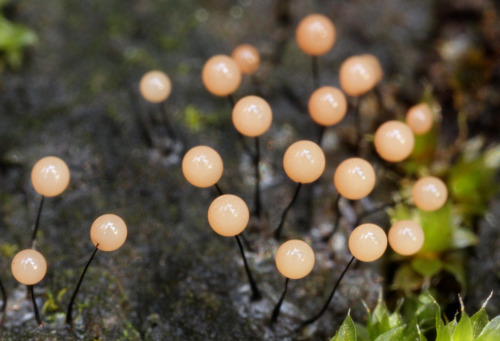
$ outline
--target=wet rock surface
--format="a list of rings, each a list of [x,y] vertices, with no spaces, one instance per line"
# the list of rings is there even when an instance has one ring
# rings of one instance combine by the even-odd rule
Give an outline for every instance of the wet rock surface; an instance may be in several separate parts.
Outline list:
[[[487,14],[496,13],[492,2],[484,1],[485,7],[469,9],[477,15],[452,16],[466,10],[428,1],[382,1],[372,4],[367,2],[231,1],[54,1],[37,2],[18,0],[14,20],[32,27],[40,42],[28,51],[24,66],[19,72],[4,71],[0,86],[0,277],[9,294],[9,303],[0,339],[27,340],[93,339],[112,340],[196,340],[329,339],[350,309],[354,319],[364,319],[363,300],[372,307],[384,282],[376,264],[360,264],[349,271],[325,316],[298,336],[293,327],[319,309],[348,260],[347,237],[354,219],[352,203],[341,201],[341,228],[328,244],[323,239],[333,229],[335,189],[332,184],[333,168],[353,152],[340,142],[351,134],[352,117],[325,133],[326,172],[315,185],[306,185],[287,221],[285,236],[307,240],[316,252],[316,265],[309,277],[291,282],[279,321],[272,329],[267,324],[285,282],[274,266],[274,255],[279,245],[270,236],[296,185],[285,176],[281,163],[285,148],[298,139],[316,139],[316,128],[307,115],[307,99],[312,91],[311,60],[299,50],[293,38],[296,25],[304,15],[318,11],[333,19],[339,34],[334,50],[320,58],[320,84],[338,86],[337,72],[341,61],[353,54],[372,53],[379,57],[387,75],[382,91],[387,116],[399,116],[422,95],[423,83],[430,82],[442,102],[444,122],[450,121],[454,113],[446,80],[455,71],[458,49],[450,49],[457,40],[486,54],[494,63],[485,68],[490,77],[476,78],[465,104],[484,115],[473,122],[473,131],[483,131],[489,140],[495,140],[500,117],[491,114],[500,104],[492,89],[500,83],[497,46]],[[252,43],[262,52],[262,67],[254,78],[245,77],[235,97],[258,93],[268,100],[273,110],[273,127],[262,137],[263,216],[252,219],[245,233],[250,243],[249,262],[264,297],[260,302],[249,302],[250,292],[235,240],[218,236],[210,228],[205,214],[216,195],[215,188],[197,189],[186,182],[179,167],[184,152],[194,145],[205,144],[218,150],[226,166],[219,186],[225,191],[241,196],[252,209],[253,173],[251,158],[245,155],[231,122],[228,99],[211,96],[203,87],[200,76],[203,63],[214,54],[228,54],[240,43]],[[37,244],[50,266],[46,277],[35,289],[45,326],[37,329],[25,288],[17,284],[9,272],[10,260],[17,251],[27,247],[40,198],[33,190],[28,176],[34,163],[46,154],[64,158],[71,171],[70,187],[60,196],[46,199]],[[89,234],[91,222],[103,213],[119,214],[127,222],[129,234],[124,247],[111,253],[97,252],[74,306],[75,332],[64,328],[65,310],[77,279],[93,249]],[[499,251],[490,214],[479,231],[484,245],[471,262],[471,302],[486,298],[499,278],[488,277],[486,289],[474,274],[495,271],[493,257],[483,263],[489,253]],[[143,102],[138,93],[139,78],[150,69],[162,69],[172,78],[173,90],[164,107]],[[391,185],[378,184],[372,200],[386,202]],[[361,109],[368,118],[379,110],[372,94]],[[442,134],[445,142],[456,136],[453,125]],[[386,215],[374,215],[371,221],[388,225]],[[474,94],[481,94],[482,104],[474,104]],[[470,23],[470,30],[459,31],[462,23]],[[498,314],[498,305],[490,304],[491,313]],[[446,53],[439,56],[435,46],[444,48]],[[370,201],[363,201],[365,208],[375,205]],[[169,135],[169,124],[176,136]]]

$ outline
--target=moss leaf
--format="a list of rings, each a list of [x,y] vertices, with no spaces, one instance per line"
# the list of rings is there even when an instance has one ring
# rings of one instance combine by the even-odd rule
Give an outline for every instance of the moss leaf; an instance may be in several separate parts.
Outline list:
[[[442,262],[438,259],[437,259],[416,258],[412,260],[411,265],[415,271],[416,271],[420,274],[427,277],[430,277],[440,272],[443,267],[443,266]]]
[[[472,324],[470,318],[466,313],[464,310],[462,310],[460,319],[454,330],[452,337],[452,341],[458,341],[473,340],[473,331]]]
[[[377,341],[399,341],[402,339],[403,333],[405,329],[405,326],[400,326],[391,329],[380,335],[374,340]]]
[[[441,310],[439,305],[434,299],[434,304],[436,308],[435,320],[436,326],[436,341],[451,341],[452,334],[450,330],[447,325],[445,325],[441,317]]]
[[[389,318],[389,312],[384,301],[383,300],[382,293],[380,292],[377,305],[372,313],[369,317],[367,325],[368,332],[371,340],[375,339],[377,337],[382,334],[391,329]]]
[[[457,163],[451,168],[448,182],[448,186],[461,212],[466,216],[481,215],[486,212],[488,203],[491,197],[497,193],[499,187],[494,180],[498,169],[500,168],[500,146],[497,145],[480,154],[476,149],[478,148],[473,148],[466,149]],[[473,150],[473,152],[468,151],[469,149]]]
[[[488,316],[485,309],[483,307],[470,318],[472,326],[473,334],[474,339],[478,337],[481,333],[484,328],[488,323],[489,321]]]
[[[497,316],[486,325],[477,339],[477,341],[495,341],[500,340],[500,316]]]
[[[467,228],[463,227],[458,227],[453,231],[453,235],[451,243],[453,245],[451,245],[454,249],[458,249],[476,245],[478,241],[478,239],[477,235]]]
[[[356,328],[352,319],[350,316],[349,312],[346,318],[343,322],[339,330],[336,334],[331,340],[332,341],[357,341]]]
[[[409,293],[420,288],[423,282],[423,277],[418,273],[414,270],[410,264],[402,264],[396,271],[393,282],[392,289],[402,290],[406,293]]]
[[[369,334],[367,329],[364,325],[357,323],[355,323],[356,332],[357,338],[358,341],[370,341],[370,339]]]
[[[435,211],[427,211],[419,210],[419,216],[422,228],[424,232],[425,238],[424,244],[420,252],[420,253],[431,252],[439,252],[448,249],[451,244],[452,235],[451,220],[451,203],[447,202],[443,207]]]

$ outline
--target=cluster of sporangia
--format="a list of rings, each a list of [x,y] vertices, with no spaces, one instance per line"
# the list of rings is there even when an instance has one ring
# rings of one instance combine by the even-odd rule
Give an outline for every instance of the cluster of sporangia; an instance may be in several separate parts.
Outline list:
[[[40,252],[35,249],[36,243],[36,236],[38,229],[44,201],[46,197],[52,197],[60,195],[68,186],[70,179],[70,172],[66,163],[59,158],[52,156],[41,158],[34,166],[31,173],[31,181],[35,191],[41,195],[41,199],[37,217],[34,227],[30,247],[17,253],[13,259],[11,265],[12,274],[17,281],[28,286],[33,303],[35,316],[39,325],[42,325],[42,320],[40,316],[34,295],[33,286],[41,281],[45,277],[47,270],[47,263],[44,256]],[[92,224],[90,230],[90,237],[95,249],[81,276],[68,306],[66,318],[66,322],[69,326],[73,326],[72,313],[72,306],[84,275],[89,265],[97,250],[108,251],[113,251],[121,247],[125,241],[127,236],[127,228],[125,223],[119,216],[112,214],[106,214],[97,218]],[[5,306],[6,297],[4,297],[4,304]]]
[[[215,186],[220,195],[213,201],[208,210],[208,223],[215,232],[226,237],[236,236],[253,292],[253,298],[259,298],[260,294],[251,276],[238,236],[246,228],[250,216],[248,207],[240,197],[230,194],[223,194],[217,184],[223,173],[223,162],[219,154],[210,146],[196,146],[188,151],[183,158],[182,171],[187,181],[196,187],[205,188]],[[346,114],[348,105],[344,93],[353,97],[361,96],[372,90],[382,79],[384,73],[376,56],[365,54],[350,57],[341,64],[339,77],[341,89],[331,86],[324,86],[315,90],[310,97],[308,108],[312,120],[323,127],[330,127],[340,122]],[[371,262],[380,258],[385,251],[388,242],[394,251],[405,256],[416,254],[424,244],[424,232],[417,222],[409,220],[396,222],[389,230],[388,237],[382,228],[374,224],[363,224],[354,228],[350,235],[348,245],[353,257],[344,271],[322,310],[313,318],[304,322],[301,326],[311,323],[323,313],[331,299],[340,280],[354,258],[364,262]],[[384,123],[376,130],[374,140],[375,150],[381,158],[389,162],[398,162],[407,158],[414,148],[414,134],[425,134],[433,127],[433,113],[427,104],[420,103],[407,110],[406,123],[393,120]],[[242,74],[250,75],[258,69],[260,61],[259,51],[254,47],[247,44],[236,47],[231,56],[217,55],[206,61],[202,71],[203,84],[210,93],[217,96],[232,96],[241,83]],[[325,168],[325,156],[320,146],[312,141],[303,140],[293,143],[286,151],[283,158],[284,170],[288,177],[299,185],[296,192],[300,189],[300,185],[314,182],[322,175]],[[341,162],[335,170],[333,181],[339,195],[351,200],[358,200],[369,195],[375,186],[376,178],[374,170],[370,163],[363,159],[354,157]],[[242,135],[257,138],[268,130],[272,121],[272,110],[266,100],[257,96],[247,96],[242,98],[233,106],[232,119],[235,128]],[[315,58],[328,52],[336,41],[336,32],[333,23],[324,15],[312,14],[303,19],[296,30],[296,40],[301,50]],[[300,279],[310,274],[315,262],[314,252],[308,244],[300,240],[289,240],[281,245],[276,253],[276,264],[279,271],[287,279]],[[439,209],[447,201],[447,188],[439,178],[427,177],[418,180],[413,187],[413,202],[420,209],[430,211]],[[142,78],[140,87],[143,97],[150,102],[162,102],[169,96],[171,89],[170,79],[161,71],[151,71]],[[271,322],[276,321],[286,290],[285,284],[285,290],[273,312]]]
[[[261,295],[252,277],[238,235],[242,233],[248,224],[250,215],[248,207],[240,197],[230,194],[223,194],[217,184],[223,173],[223,162],[219,154],[209,146],[196,146],[185,154],[182,164],[183,173],[188,182],[197,187],[204,188],[215,186],[220,194],[208,207],[208,222],[214,231],[223,236],[236,238],[242,255],[254,299],[259,299]],[[380,64],[375,56],[366,54],[351,57],[344,61],[340,68],[340,89],[332,86],[324,86],[315,90],[310,97],[308,108],[312,120],[323,127],[333,126],[341,121],[346,114],[348,105],[344,93],[354,97],[363,95],[370,91],[381,81],[383,74]],[[312,318],[303,322],[301,326],[312,323],[325,311],[340,281],[354,258],[364,262],[376,261],[385,252],[388,242],[395,252],[406,256],[415,254],[423,245],[424,235],[421,227],[415,221],[406,220],[395,223],[389,230],[388,237],[382,228],[374,224],[363,224],[354,228],[349,237],[348,245],[353,257],[341,275],[322,310]],[[433,124],[432,112],[426,104],[418,104],[408,110],[406,122],[390,121],[383,123],[376,131],[374,141],[376,151],[381,158],[390,162],[402,161],[410,155],[414,146],[414,134],[423,134],[429,131]],[[258,69],[260,62],[259,52],[251,45],[240,45],[233,51],[232,56],[218,55],[209,59],[203,67],[202,80],[207,90],[217,96],[231,96],[240,85],[243,74],[250,75]],[[320,146],[312,141],[303,140],[293,143],[286,151],[283,158],[284,170],[288,177],[299,185],[306,184],[314,182],[322,175],[325,168],[325,156]],[[365,160],[357,157],[345,160],[338,165],[332,180],[339,194],[350,200],[358,200],[370,194],[375,185],[376,179],[373,167]],[[268,130],[272,121],[272,110],[266,100],[257,96],[247,96],[240,99],[233,107],[232,120],[237,131],[244,136],[257,138]],[[297,43],[302,50],[315,58],[328,52],[334,45],[336,38],[335,26],[324,15],[313,14],[301,20],[296,32]],[[127,233],[126,225],[120,217],[108,213],[96,219],[91,228],[91,239],[96,247],[81,277],[68,308],[67,323],[72,324],[71,307],[86,270],[97,250],[114,251],[124,243]],[[300,240],[289,240],[281,245],[276,252],[276,266],[286,280],[303,278],[312,271],[315,261],[314,252],[308,244]],[[54,157],[47,157],[37,162],[32,172],[32,182],[36,191],[44,197],[56,196],[63,192],[69,183],[69,169],[63,161]],[[12,261],[12,273],[19,282],[31,286],[41,281],[45,276],[47,264],[42,254],[35,250],[33,243],[31,248],[19,252]],[[439,209],[447,199],[447,188],[439,178],[426,177],[418,180],[413,187],[413,201],[418,208],[429,211]],[[140,92],[148,102],[161,103],[167,99],[171,91],[171,83],[167,75],[160,71],[152,71],[145,74],[140,82]],[[276,321],[286,292],[286,288],[272,313],[271,322]],[[34,241],[38,224],[38,218],[33,237]]]

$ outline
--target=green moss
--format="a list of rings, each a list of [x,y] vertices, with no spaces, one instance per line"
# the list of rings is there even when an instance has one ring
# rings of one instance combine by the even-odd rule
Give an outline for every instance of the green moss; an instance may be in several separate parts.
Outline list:
[[[4,243],[0,245],[0,254],[6,258],[13,258],[15,255],[19,250],[19,246],[14,244],[6,243]]]

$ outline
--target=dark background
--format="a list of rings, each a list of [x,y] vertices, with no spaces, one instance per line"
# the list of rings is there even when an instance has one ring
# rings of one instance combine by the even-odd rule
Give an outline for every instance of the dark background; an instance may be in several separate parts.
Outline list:
[[[77,335],[83,339],[213,340],[293,339],[288,330],[318,309],[348,258],[346,228],[329,244],[320,242],[325,229],[331,228],[334,190],[331,180],[335,165],[350,153],[335,142],[350,131],[351,117],[326,134],[327,169],[317,185],[306,188],[289,218],[288,236],[310,241],[317,254],[317,264],[310,277],[292,282],[279,324],[274,331],[265,326],[273,305],[277,301],[284,281],[275,268],[273,255],[279,244],[267,237],[295,187],[282,170],[281,159],[287,146],[298,139],[314,139],[316,129],[306,114],[306,102],[313,89],[310,58],[300,51],[293,38],[298,21],[309,13],[321,13],[333,19],[338,36],[334,49],[319,59],[321,85],[338,85],[338,68],[344,59],[354,54],[371,53],[380,58],[385,74],[381,88],[387,116],[401,117],[429,86],[442,107],[442,145],[451,143],[457,136],[456,117],[458,110],[467,110],[470,135],[484,134],[488,144],[497,141],[500,122],[500,31],[498,3],[491,0],[435,1],[265,1],[251,0],[229,1],[90,1],[22,0],[9,3],[3,9],[5,17],[34,29],[39,42],[27,50],[21,70],[4,70],[0,80],[0,277],[10,293],[5,329],[0,331],[3,339],[73,339],[63,326],[65,308],[78,277],[93,248],[89,236],[90,225],[99,215],[110,212],[123,216],[130,234],[123,248],[111,253],[99,252],[88,273],[75,306]],[[200,75],[204,62],[214,54],[229,54],[240,43],[251,43],[260,50],[263,62],[254,79],[245,77],[235,97],[258,93],[270,102],[274,116],[273,127],[263,137],[263,195],[266,214],[262,220],[252,220],[247,232],[255,251],[248,255],[265,299],[258,303],[248,303],[249,290],[234,240],[215,235],[206,221],[206,212],[216,193],[211,189],[197,189],[185,182],[179,164],[186,149],[204,143],[218,150],[226,164],[220,186],[252,204],[253,179],[250,159],[243,154],[230,120],[230,107],[226,99],[214,97],[203,88]],[[24,299],[25,289],[14,281],[9,270],[11,255],[27,246],[39,199],[28,178],[34,163],[46,154],[64,158],[71,170],[71,186],[60,196],[45,201],[38,246],[50,265],[46,278],[36,287],[46,326],[36,330],[30,303]],[[383,280],[375,264],[358,266],[347,275],[327,314],[302,337],[306,339],[329,339],[349,310],[361,322],[365,313],[361,300],[373,307]],[[470,287],[466,298],[468,307],[477,308],[493,289],[498,289],[499,233],[492,228],[500,219],[494,208],[480,226],[480,244],[471,255]],[[180,141],[173,143],[166,133],[159,107],[145,103],[137,92],[139,78],[150,69],[161,69],[171,77],[174,88],[164,107]],[[367,116],[376,114],[374,96],[368,96],[362,110]],[[380,184],[373,199],[384,198],[387,188]],[[492,302],[489,313],[498,314],[498,304]],[[304,205],[308,200],[316,204],[313,212]]]

